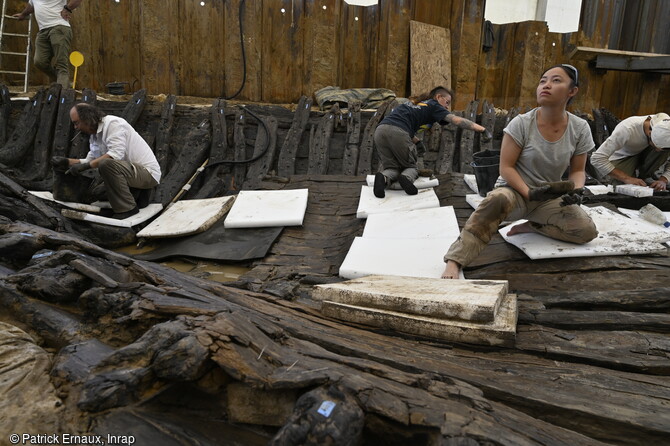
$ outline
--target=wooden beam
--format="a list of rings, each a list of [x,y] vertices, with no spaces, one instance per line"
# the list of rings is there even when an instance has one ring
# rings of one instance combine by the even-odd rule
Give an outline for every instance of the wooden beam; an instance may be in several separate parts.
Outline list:
[[[600,55],[605,55],[621,57],[653,57],[668,56],[667,54],[649,53],[630,51],[613,50],[609,49],[578,46],[569,53],[568,59],[591,61],[595,59]]]
[[[601,69],[625,71],[645,71],[665,73],[670,73],[670,56],[652,57],[634,58],[627,56],[625,57],[609,55],[597,55],[595,62],[596,68]]]

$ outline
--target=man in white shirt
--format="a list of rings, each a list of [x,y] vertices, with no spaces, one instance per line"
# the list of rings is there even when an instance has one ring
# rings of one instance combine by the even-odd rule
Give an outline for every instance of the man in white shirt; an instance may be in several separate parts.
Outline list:
[[[73,12],[80,4],[82,0],[29,0],[24,10],[20,13],[12,15],[19,20],[29,19],[30,14],[34,13],[39,29],[35,42],[35,49],[34,62],[36,67],[47,74],[51,82],[57,82],[64,87],[69,87],[69,56],[72,37],[72,30],[69,22]]]
[[[97,168],[103,180],[109,201],[114,211],[113,218],[124,219],[138,213],[139,209],[130,188],[149,190],[159,184],[161,177],[160,167],[151,149],[141,136],[123,118],[107,115],[97,107],[84,103],[80,103],[71,108],[70,117],[75,128],[83,133],[90,135],[90,150],[85,159],[72,159],[61,157],[51,158],[54,166],[63,170],[67,169],[66,174],[78,176],[83,172],[92,168]]]
[[[670,164],[668,160],[670,153],[670,116],[664,113],[658,113],[650,116],[633,116],[623,120],[617,125],[612,133],[591,156],[591,163],[601,176],[609,178],[613,184],[630,184],[644,186],[648,185],[656,190],[667,190],[670,177]],[[658,178],[654,178],[654,173],[662,168],[663,172]],[[644,179],[650,179],[649,184]]]

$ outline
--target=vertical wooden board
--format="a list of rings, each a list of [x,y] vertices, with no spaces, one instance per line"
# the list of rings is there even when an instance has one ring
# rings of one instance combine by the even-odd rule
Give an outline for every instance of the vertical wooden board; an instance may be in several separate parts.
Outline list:
[[[519,100],[517,105],[535,107],[537,103],[536,96],[536,90],[538,83],[543,71],[545,42],[548,29],[545,22],[532,21],[520,24],[520,26],[517,30],[517,42],[524,42],[523,60],[518,74],[520,82]]]
[[[494,35],[494,41],[493,48],[487,52],[481,52],[477,78],[477,98],[487,98],[498,107],[504,108],[508,106],[505,88],[506,81],[510,75],[508,67],[512,53],[515,24],[507,24],[503,25],[493,25]]]
[[[392,90],[400,97],[408,95],[409,32],[409,24],[412,1],[408,0],[380,0],[380,12],[379,51],[377,55],[377,61],[378,69],[376,83],[380,87]]]
[[[345,89],[350,88],[363,88],[380,86],[376,83],[375,72],[378,47],[379,17],[379,6],[372,6],[366,7],[352,6],[342,2],[340,26],[341,30],[339,44],[339,59],[338,63],[339,69],[337,85]]]
[[[263,4],[262,65],[262,100],[268,102],[296,102],[300,97],[303,90],[303,37],[304,31],[303,0],[264,0]]]
[[[178,32],[180,61],[181,61],[180,80],[180,94],[193,96],[216,97],[221,96],[224,75],[223,70],[224,65],[220,61],[225,60],[223,22],[224,24],[224,7],[222,2],[216,1],[204,1],[202,5],[200,0],[179,0],[178,12],[180,21]]]
[[[466,0],[452,3],[452,25],[451,34],[452,68],[453,77],[452,86],[456,93],[456,103],[451,106],[456,110],[464,109],[470,101],[475,99],[477,67],[477,63],[481,49],[481,40],[484,6],[485,0]]]
[[[632,81],[626,95],[626,107],[631,114],[638,115],[653,114],[661,110],[656,110],[655,106],[658,101],[661,74],[657,73],[636,73],[629,73]]]
[[[71,22],[73,30],[73,39],[71,45],[71,51],[75,50],[81,52],[84,57],[84,63],[77,69],[77,89],[89,88],[95,90],[100,90],[102,74],[104,69],[101,56],[101,26],[99,25],[101,21],[100,10],[89,2],[83,1],[77,9]],[[74,68],[72,68],[72,75],[74,75]]]
[[[601,107],[607,109],[616,116],[623,118],[631,115],[626,111],[622,112],[624,109],[624,102],[625,92],[628,86],[623,72],[617,71],[608,71],[604,78],[604,91],[617,91],[619,94],[604,94],[601,99]]]
[[[162,0],[145,0],[141,2],[140,19],[140,42],[142,49],[141,85],[147,88],[150,94],[163,93],[179,94],[179,59],[177,35],[178,26],[178,2],[172,1],[166,2]]]
[[[139,2],[98,2],[95,7],[100,15],[100,23],[101,37],[98,55],[103,70],[98,76],[98,89],[103,88],[108,82],[129,82],[128,89],[132,88],[136,79],[134,91],[140,88],[138,84],[141,77],[140,58],[140,39],[139,14],[140,6]]]
[[[415,0],[414,5],[413,20],[429,24],[446,28],[452,27],[451,16],[452,0]]]
[[[661,76],[661,82],[660,80],[658,99],[656,105],[656,111],[665,110],[670,110],[670,76]]]
[[[224,2],[225,11],[224,24],[224,47],[225,61],[218,61],[224,68],[224,75],[223,90],[226,98],[231,98],[239,92],[235,99],[241,99],[255,101],[260,101],[262,96],[262,66],[261,62],[263,23],[263,2],[259,0],[254,1],[228,0]],[[244,52],[244,59],[242,51],[240,35],[240,3],[242,7],[242,21]]]
[[[304,69],[304,94],[311,95],[317,90],[327,86],[337,86],[337,78],[339,70],[338,63],[338,47],[340,40],[340,32],[339,21],[341,16],[340,11],[340,6],[343,2],[335,0],[326,0],[314,1],[306,0],[305,5],[305,23],[303,63]]]
[[[418,95],[424,92],[428,92],[433,88],[439,85],[451,89],[451,61],[450,38],[448,29],[415,21],[410,21],[410,63],[411,95]]]

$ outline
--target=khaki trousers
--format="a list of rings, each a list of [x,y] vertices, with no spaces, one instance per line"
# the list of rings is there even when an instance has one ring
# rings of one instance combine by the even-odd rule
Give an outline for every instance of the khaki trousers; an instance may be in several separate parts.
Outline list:
[[[594,223],[585,211],[576,205],[560,206],[561,198],[539,202],[529,202],[520,194],[510,187],[500,187],[493,190],[480,204],[467,221],[457,241],[453,243],[444,258],[445,262],[452,260],[463,266],[469,265],[479,254],[490,241],[492,236],[496,233],[501,222],[507,220],[516,220],[524,218],[531,222],[532,227],[538,232],[555,239],[580,244],[587,243],[597,237],[598,233]]]
[[[392,182],[397,180],[400,175],[404,175],[413,182],[418,178],[417,155],[416,147],[409,135],[406,131],[396,126],[384,124],[377,127],[374,136],[375,145],[382,164],[382,174]]]
[[[35,48],[34,63],[36,67],[48,75],[51,82],[57,82],[65,88],[70,87],[69,82],[69,60],[70,46],[72,38],[72,31],[71,27],[61,25],[60,25],[38,31],[35,43]]]
[[[99,162],[98,168],[100,175],[104,181],[108,199],[115,213],[119,213],[128,211],[134,208],[136,204],[135,200],[129,188],[144,189],[150,189],[154,187],[158,184],[146,168],[138,164],[134,164],[127,161],[121,161],[110,159],[104,159]]]
[[[666,163],[670,155],[670,151],[658,151],[650,146],[637,155],[611,162],[615,167],[621,170],[630,176],[642,179],[653,177],[653,174]],[[612,184],[622,184],[622,182],[615,179],[610,176],[609,179]]]

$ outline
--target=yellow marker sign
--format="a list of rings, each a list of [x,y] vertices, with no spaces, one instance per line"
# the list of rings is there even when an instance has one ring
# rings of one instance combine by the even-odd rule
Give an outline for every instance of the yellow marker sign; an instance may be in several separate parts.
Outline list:
[[[82,53],[77,51],[73,51],[70,55],[69,58],[70,62],[75,68],[73,82],[72,87],[74,90],[76,83],[77,73],[78,67],[82,65],[84,61],[84,57]]]

